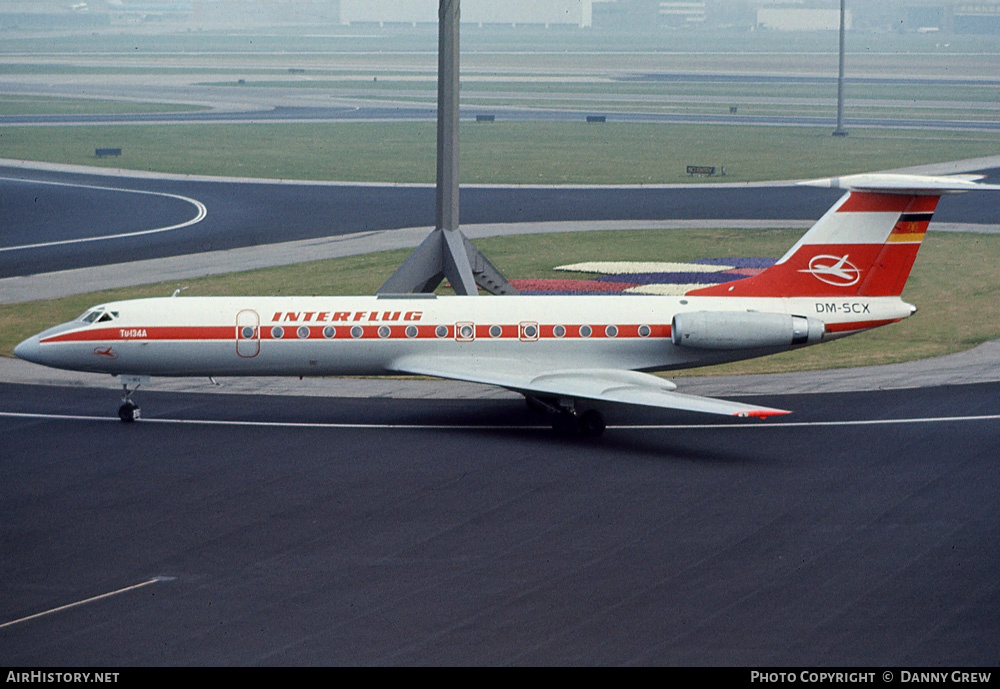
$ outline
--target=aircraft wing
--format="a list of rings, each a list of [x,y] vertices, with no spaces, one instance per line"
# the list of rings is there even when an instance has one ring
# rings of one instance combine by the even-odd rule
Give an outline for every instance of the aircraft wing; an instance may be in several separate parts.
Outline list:
[[[401,373],[430,376],[502,387],[530,396],[582,399],[740,417],[763,418],[791,413],[785,410],[675,392],[677,386],[670,381],[645,373],[621,369],[583,369],[533,370],[523,362],[490,360],[488,366],[464,358],[418,355],[402,357],[393,363],[392,369]]]

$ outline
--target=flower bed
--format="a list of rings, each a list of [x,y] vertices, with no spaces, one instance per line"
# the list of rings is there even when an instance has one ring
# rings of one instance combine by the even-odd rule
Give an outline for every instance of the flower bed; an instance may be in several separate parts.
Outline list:
[[[652,284],[692,284],[701,286],[722,283],[742,279],[742,275],[735,275],[725,272],[704,273],[682,272],[676,272],[664,273],[659,272],[655,273],[631,273],[626,276],[633,283],[645,285]],[[611,275],[594,278],[593,282],[620,282],[623,275]]]
[[[704,273],[719,272],[741,266],[733,264],[690,262],[643,262],[609,261],[603,262],[597,261],[558,266],[553,269],[561,271],[588,272],[608,275],[641,273],[694,272]]]
[[[561,292],[570,291],[582,293],[611,293],[620,292],[640,284],[636,281],[629,282],[563,279],[525,279],[521,280],[511,280],[512,285],[520,292],[524,293],[528,291],[537,292]]]
[[[535,279],[513,280],[512,284],[522,294],[539,294],[582,295],[600,293],[625,294],[650,294],[679,296],[704,286],[731,282],[759,274],[775,263],[775,259],[754,257],[722,257],[701,259],[689,262],[614,262],[606,261],[588,262],[559,266],[555,270],[596,273],[597,277],[588,280],[572,279]]]
[[[715,258],[697,259],[691,262],[694,264],[720,266],[720,270],[730,270],[734,268],[754,268],[763,270],[773,265],[777,262],[774,258],[751,257],[723,257],[721,258]]]

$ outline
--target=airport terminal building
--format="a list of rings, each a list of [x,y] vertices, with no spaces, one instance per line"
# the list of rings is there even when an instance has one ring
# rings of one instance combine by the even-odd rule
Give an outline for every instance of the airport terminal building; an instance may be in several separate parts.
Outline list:
[[[159,26],[189,29],[244,28],[303,25],[435,25],[439,0],[191,0],[0,0],[0,30],[82,29],[121,26]],[[461,0],[462,23],[483,26],[607,29],[637,31],[711,28],[752,31],[835,31],[839,26],[839,0],[503,0]],[[1000,0],[882,0],[876,3],[848,3],[847,28],[875,32],[931,32],[971,34],[1000,34]]]

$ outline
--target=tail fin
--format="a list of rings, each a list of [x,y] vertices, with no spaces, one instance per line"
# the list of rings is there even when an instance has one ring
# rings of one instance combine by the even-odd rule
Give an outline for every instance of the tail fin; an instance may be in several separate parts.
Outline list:
[[[737,281],[694,290],[686,294],[693,296],[793,297],[798,296],[900,296],[932,216],[941,195],[974,189],[1000,189],[998,185],[976,185],[969,176],[951,177],[925,177],[906,175],[867,174],[808,183],[812,185],[850,189],[774,266],[757,275]]]

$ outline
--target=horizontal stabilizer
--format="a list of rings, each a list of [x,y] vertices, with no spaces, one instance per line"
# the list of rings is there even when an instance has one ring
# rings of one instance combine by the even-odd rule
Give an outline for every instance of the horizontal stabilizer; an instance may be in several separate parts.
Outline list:
[[[731,416],[763,418],[791,413],[785,410],[678,393],[674,383],[650,374],[622,369],[572,369],[548,371],[532,371],[521,362],[492,360],[489,366],[476,366],[472,361],[454,357],[413,356],[397,359],[392,368],[397,372],[500,386],[526,395],[589,400]]]
[[[983,179],[982,175],[931,176],[887,173],[865,173],[853,175],[799,182],[800,185],[827,188],[897,194],[935,194],[958,193],[979,190],[1000,190],[1000,185],[980,184],[975,180]]]

